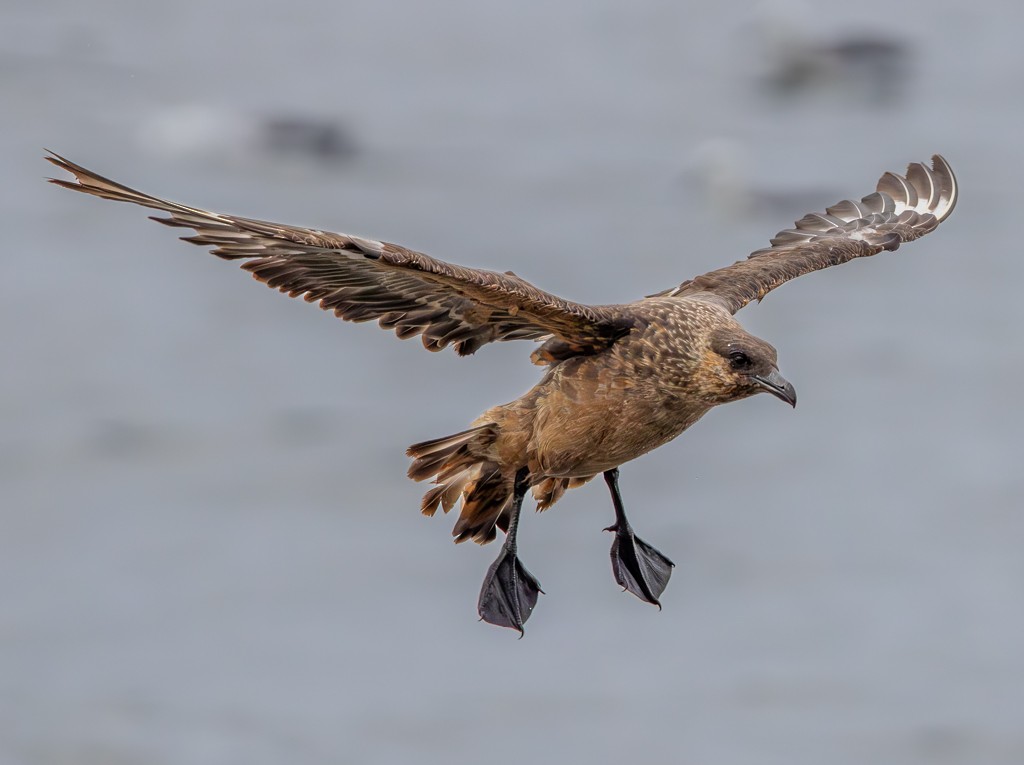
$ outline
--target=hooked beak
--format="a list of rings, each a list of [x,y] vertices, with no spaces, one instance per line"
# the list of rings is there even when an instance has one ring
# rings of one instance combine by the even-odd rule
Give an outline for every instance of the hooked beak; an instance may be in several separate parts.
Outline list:
[[[751,378],[763,389],[795,408],[797,399],[795,389],[792,384],[783,378],[776,369],[766,375],[752,375]]]

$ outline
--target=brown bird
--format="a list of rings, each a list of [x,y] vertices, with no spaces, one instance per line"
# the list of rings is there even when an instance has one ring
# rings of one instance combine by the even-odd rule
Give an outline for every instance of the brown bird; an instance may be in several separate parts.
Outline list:
[[[255,278],[293,297],[300,296],[349,321],[374,320],[403,339],[419,335],[428,351],[452,346],[463,357],[490,342],[521,339],[542,341],[530,358],[547,369],[539,383],[516,400],[487,410],[463,432],[410,446],[410,477],[435,483],[422,500],[422,513],[449,512],[461,499],[461,511],[453,531],[456,541],[490,542],[500,528],[507,537],[485,578],[477,606],[482,620],[522,632],[542,589],[517,556],[516,534],[523,498],[531,489],[539,511],[550,507],[567,491],[602,473],[611,493],[615,516],[611,561],[617,583],[644,601],[658,606],[674,563],[635,535],[627,519],[618,487],[619,466],[675,438],[715,406],[766,391],[795,407],[796,391],[779,373],[775,347],[745,331],[732,316],[740,309],[794,277],[901,246],[928,233],[950,214],[957,202],[957,182],[944,158],[934,155],[931,168],[914,162],[903,176],[885,172],[871,195],[809,214],[745,259],[689,280],[673,288],[630,303],[595,306],[572,302],[541,290],[517,276],[458,266],[382,241],[214,213],[149,196],[98,175],[55,154],[46,159],[75,176],[75,181],[50,179],[62,187],[165,212],[154,221],[195,231],[183,240],[208,247],[220,258],[239,261]]]

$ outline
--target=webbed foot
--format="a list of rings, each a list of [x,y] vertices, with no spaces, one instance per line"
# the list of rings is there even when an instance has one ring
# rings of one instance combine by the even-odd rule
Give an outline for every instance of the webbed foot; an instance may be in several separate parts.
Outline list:
[[[482,620],[494,625],[516,629],[522,637],[524,633],[523,625],[529,618],[540,594],[542,594],[539,581],[525,568],[513,550],[504,545],[499,555],[490,567],[485,577],[478,602],[478,613]]]
[[[619,469],[613,468],[603,473],[611,494],[617,522],[604,530],[615,532],[615,539],[610,552],[614,577],[619,585],[642,600],[662,608],[658,599],[667,586],[674,563],[662,553],[636,536],[627,520],[618,485]]]
[[[674,564],[669,558],[634,534],[627,524],[624,528],[616,524],[604,530],[616,532],[610,554],[614,577],[618,584],[642,600],[662,608],[659,599],[668,584]]]

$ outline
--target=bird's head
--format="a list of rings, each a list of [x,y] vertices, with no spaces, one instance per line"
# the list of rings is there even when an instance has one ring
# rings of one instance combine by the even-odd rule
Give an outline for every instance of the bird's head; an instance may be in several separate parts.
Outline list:
[[[795,407],[796,403],[796,393],[794,387],[778,371],[776,349],[767,342],[749,334],[736,323],[713,330],[700,367],[700,383],[704,393],[716,403],[724,403],[741,399],[766,391]]]

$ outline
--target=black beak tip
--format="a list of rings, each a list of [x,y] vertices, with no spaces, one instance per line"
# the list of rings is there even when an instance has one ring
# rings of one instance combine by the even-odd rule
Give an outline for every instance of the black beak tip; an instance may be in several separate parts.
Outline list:
[[[766,376],[754,376],[753,379],[762,389],[795,408],[797,401],[797,395],[794,386],[782,377],[776,370]]]

